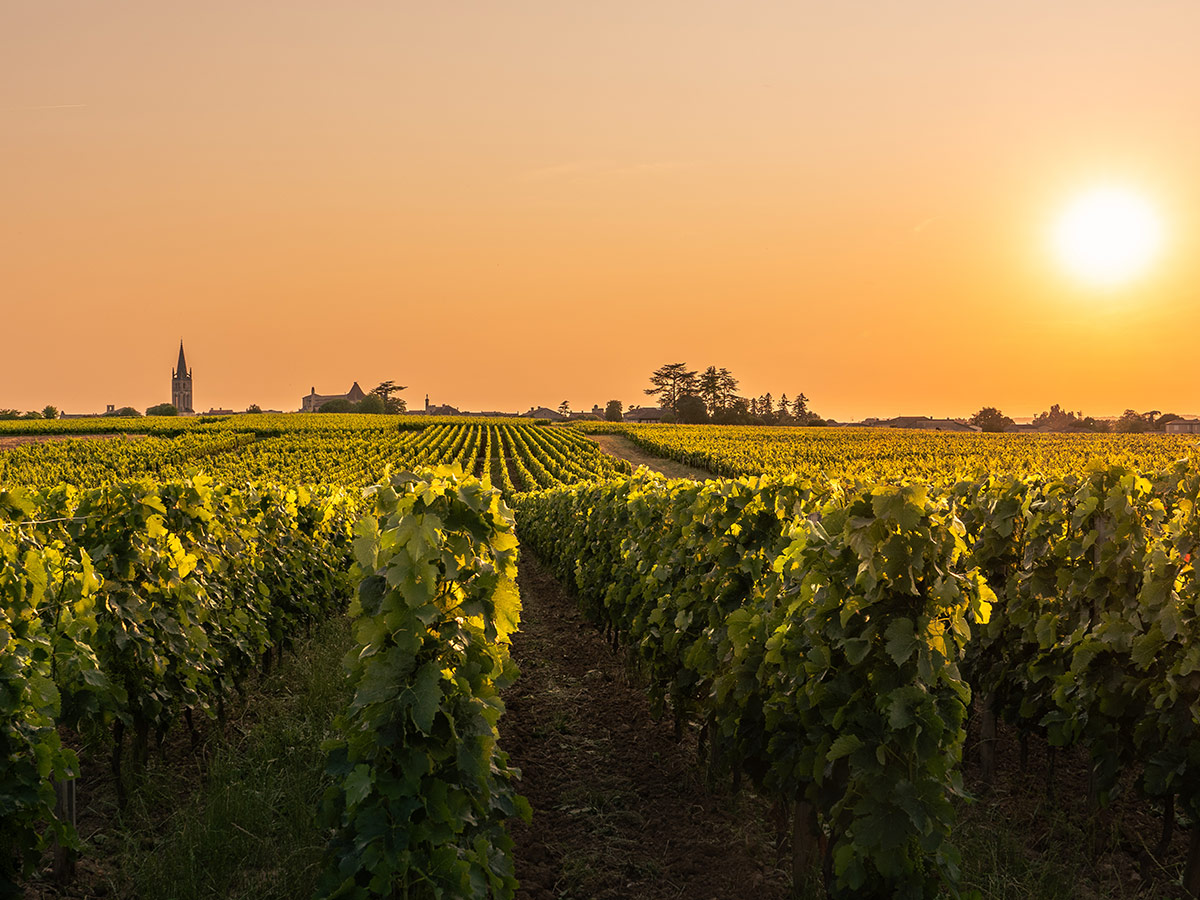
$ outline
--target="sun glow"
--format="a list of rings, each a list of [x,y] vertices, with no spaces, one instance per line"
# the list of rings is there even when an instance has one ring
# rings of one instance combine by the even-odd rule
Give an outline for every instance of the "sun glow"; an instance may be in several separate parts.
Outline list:
[[[1107,187],[1094,189],[1076,197],[1058,218],[1053,231],[1053,246],[1058,259],[1068,272],[1087,283],[1102,287],[1114,287],[1125,283],[1144,273],[1159,255],[1163,241],[1163,228],[1156,211],[1142,195],[1128,189]]]

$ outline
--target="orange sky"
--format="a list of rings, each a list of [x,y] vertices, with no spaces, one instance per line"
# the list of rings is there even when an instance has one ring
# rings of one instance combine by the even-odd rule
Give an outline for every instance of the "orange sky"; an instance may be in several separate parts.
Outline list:
[[[165,401],[181,335],[194,370],[196,406],[296,408],[311,386],[328,393],[391,379],[410,386],[405,396],[469,409],[649,402],[641,392],[653,367],[672,361],[731,367],[747,394],[805,391],[817,412],[839,418],[904,414],[969,415],[985,404],[1025,417],[1056,403],[1101,416],[1131,408],[1200,412],[1200,67],[1195,60],[1200,8],[1194,1],[743,2],[708,0],[580,2],[67,2],[15,0],[0,19],[0,407],[92,410]],[[1073,194],[1103,180],[1143,189],[1165,218],[1169,246],[1151,275],[1121,290],[1086,289],[1063,275],[1046,248],[1048,224]]]

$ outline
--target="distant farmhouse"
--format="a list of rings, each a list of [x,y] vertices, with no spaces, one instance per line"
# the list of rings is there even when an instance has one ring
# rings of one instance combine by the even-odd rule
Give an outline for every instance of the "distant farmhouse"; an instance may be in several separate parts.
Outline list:
[[[1165,427],[1166,433],[1177,434],[1200,434],[1200,419],[1186,420],[1188,419],[1177,419],[1167,423]]]
[[[363,400],[366,396],[356,380],[348,392],[338,395],[321,395],[316,393],[314,385],[311,389],[310,394],[302,398],[301,412],[316,412],[325,404],[334,400],[346,400],[352,403],[357,403]]]
[[[531,407],[529,411],[520,414],[520,418],[547,419],[555,422],[564,421],[566,417],[557,411],[544,407],[535,408]]]
[[[429,395],[425,394],[424,409],[413,413],[418,415],[445,416],[454,416],[465,415],[459,410],[449,405],[431,405]]]
[[[661,423],[664,415],[664,410],[657,407],[638,407],[630,410],[623,415],[623,421],[633,423]]]
[[[604,421],[604,410],[595,404],[590,412],[579,411],[577,412],[571,412],[568,417],[569,421]]]
[[[433,416],[456,416],[463,415],[462,411],[448,404],[436,405],[430,405],[428,394],[425,399],[425,414]]]

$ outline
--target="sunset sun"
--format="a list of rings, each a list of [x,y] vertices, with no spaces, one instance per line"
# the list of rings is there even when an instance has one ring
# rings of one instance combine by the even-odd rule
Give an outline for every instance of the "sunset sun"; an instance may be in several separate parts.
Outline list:
[[[1054,250],[1059,263],[1073,276],[1089,284],[1100,287],[1116,287],[1141,276],[1150,268],[1160,253],[1163,241],[1163,228],[1156,210],[1142,194],[1123,188],[1107,187],[1094,189],[1075,197],[1061,213],[1055,223],[1052,236]]]

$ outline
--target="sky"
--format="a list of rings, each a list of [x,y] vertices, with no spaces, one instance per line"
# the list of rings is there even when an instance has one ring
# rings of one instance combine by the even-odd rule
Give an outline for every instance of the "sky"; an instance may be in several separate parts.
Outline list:
[[[166,402],[181,338],[194,373],[195,407],[299,409],[301,396],[397,381],[409,403],[516,411],[535,406],[647,405],[648,373],[666,362],[731,368],[746,395],[806,393],[815,412],[842,420],[891,415],[968,416],[984,405],[1025,417],[1057,404],[1098,416],[1127,409],[1200,412],[1200,75],[1195,52],[1200,6],[1192,0],[975,0],[841,2],[701,0],[406,2],[4,0],[0,23],[0,408],[89,411]],[[1055,259],[1048,236],[1058,215],[1080,192],[1111,183],[1137,191],[1160,215],[1165,244],[1143,276],[1118,287],[1089,285]]]

